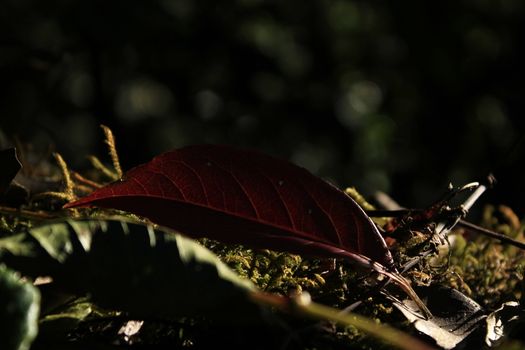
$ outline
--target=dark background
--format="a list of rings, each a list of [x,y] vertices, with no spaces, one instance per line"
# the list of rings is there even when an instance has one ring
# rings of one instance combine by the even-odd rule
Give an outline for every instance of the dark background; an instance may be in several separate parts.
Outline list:
[[[0,12],[0,130],[8,137],[14,136],[43,150],[52,144],[76,170],[89,166],[83,155],[92,154],[105,155],[100,122],[113,128],[124,167],[128,169],[166,150],[196,143],[224,143],[258,149],[290,160],[343,187],[352,184],[368,196],[378,189],[387,192],[407,207],[425,206],[440,196],[450,181],[457,185],[483,178],[492,170],[500,182],[484,200],[512,205],[522,216],[525,212],[521,166],[525,156],[525,144],[518,142],[524,131],[524,65],[525,3],[520,0],[471,0],[440,2],[408,1],[346,1],[298,0],[276,1],[242,0],[227,2],[179,0],[117,1],[71,1],[3,0]]]

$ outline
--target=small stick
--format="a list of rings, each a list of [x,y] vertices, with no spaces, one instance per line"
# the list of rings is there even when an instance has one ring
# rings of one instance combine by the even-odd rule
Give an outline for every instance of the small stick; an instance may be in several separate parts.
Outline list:
[[[516,240],[512,238],[474,224],[460,218],[452,227],[449,223],[449,231],[456,224],[462,227],[470,229],[480,234],[483,234],[492,238],[500,240],[502,242],[513,245],[521,249],[525,249],[525,243]],[[491,187],[496,181],[493,175],[490,174],[487,179],[487,185],[481,183],[472,194],[467,199],[463,204],[462,207],[464,211],[468,211],[477,200],[487,189],[487,187]],[[395,210],[369,210],[365,212],[371,217],[399,217],[404,216],[410,213],[416,213],[422,211],[419,209],[399,209]],[[436,227],[436,232],[442,231],[446,223],[442,222],[440,223],[440,231]],[[470,184],[463,187],[465,190]]]
[[[457,217],[452,219],[444,220],[438,223],[434,232],[443,240],[445,239],[447,233],[459,223],[461,219],[468,211],[477,200],[484,193],[487,188],[484,184],[472,183],[464,186],[453,193],[456,193],[476,187],[473,193],[465,200],[461,206],[463,210],[463,215]],[[404,265],[401,274],[409,270],[422,259],[432,253],[432,249],[424,252],[422,252],[418,257],[413,259]],[[390,211],[392,214],[387,214],[388,211],[385,212],[381,211],[373,211],[372,214],[382,216],[393,216],[399,216],[408,214],[415,211],[403,209]],[[343,312],[351,311],[363,303],[359,301],[352,304],[343,310]],[[381,283],[377,287],[376,292],[381,291],[385,286],[391,282],[390,278]],[[490,177],[488,181],[491,181]]]
[[[466,228],[473,230],[477,233],[485,235],[492,238],[500,240],[502,242],[513,245],[521,249],[525,249],[525,243],[516,240],[512,238],[502,234],[482,227],[472,223],[461,218],[457,224],[457,225]],[[420,210],[413,210],[403,209],[401,210],[395,210],[391,211],[387,210],[378,210],[366,211],[367,215],[371,217],[400,217],[410,213],[418,212]]]
[[[308,293],[303,293],[293,298],[288,298],[262,292],[253,292],[249,294],[251,300],[260,305],[273,307],[283,312],[287,312],[293,314],[297,314],[324,321],[330,321],[345,325],[351,325],[358,329],[401,349],[410,349],[429,350],[435,348],[414,337],[385,324],[377,323],[363,316],[356,314],[343,314],[339,310],[312,302]]]
[[[71,174],[75,180],[83,184],[93,188],[97,188],[97,189],[102,187],[104,186],[92,180],[86,178],[80,174],[74,171],[72,171]]]
[[[403,265],[401,269],[400,275],[402,275],[408,271],[414,266],[418,263],[424,258],[434,252],[433,250],[428,250],[421,253],[418,257],[414,258]],[[371,290],[370,295],[374,295],[378,293],[382,292],[383,288],[392,282],[392,279],[388,278],[379,283]],[[346,313],[351,312],[359,306],[363,304],[363,300],[359,300],[341,310],[342,313]]]
[[[94,168],[100,171],[106,176],[113,181],[119,180],[118,179],[118,174],[115,173],[106,167],[96,156],[90,155],[88,158]]]
[[[401,217],[411,213],[421,212],[423,210],[419,209],[399,209],[395,210],[369,210],[365,211],[368,216],[373,217]]]
[[[473,186],[477,186],[473,193],[462,203],[461,207],[463,211],[463,215],[459,216],[452,220],[444,220],[438,223],[435,229],[435,232],[442,241],[444,241],[446,236],[467,213],[472,206],[487,189],[487,185],[474,183],[472,184],[468,184],[464,186],[458,192],[472,188]]]
[[[1,214],[12,215],[22,216],[31,219],[44,220],[51,219],[56,217],[58,216],[51,215],[44,212],[38,212],[21,209],[20,209],[9,207],[0,206],[0,212]]]
[[[77,184],[75,188],[77,192],[79,192],[83,193],[88,194],[94,191],[93,187],[88,186],[81,184]]]
[[[506,243],[513,245],[521,249],[525,249],[525,243],[516,240],[503,234],[492,231],[464,220],[460,220],[458,224],[460,226],[470,229],[474,231],[499,240]]]

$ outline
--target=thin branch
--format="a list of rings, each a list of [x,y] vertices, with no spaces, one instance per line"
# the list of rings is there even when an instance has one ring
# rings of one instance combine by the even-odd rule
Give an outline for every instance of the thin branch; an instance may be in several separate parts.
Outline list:
[[[71,174],[76,181],[88,186],[98,189],[104,186],[92,180],[86,178],[80,174],[74,171],[72,171]]]
[[[38,212],[21,209],[20,209],[9,207],[0,206],[0,214],[10,215],[14,215],[24,217],[29,219],[44,220],[55,218],[58,216],[48,214],[44,212]]]
[[[350,325],[383,341],[402,349],[410,349],[429,350],[435,348],[403,332],[385,324],[378,323],[360,315],[350,313],[342,314],[340,310],[312,302],[307,293],[303,293],[294,298],[288,298],[272,294],[260,292],[251,292],[250,298],[258,304],[273,307],[283,312],[302,315],[318,320],[335,322],[344,325]]]
[[[521,249],[525,249],[525,243],[516,240],[512,238],[507,236],[490,230],[474,224],[464,220],[460,220],[459,223],[460,226],[470,229],[476,232],[499,240],[502,242],[510,244],[515,246]]]
[[[410,213],[415,213],[423,211],[419,209],[398,209],[396,210],[367,210],[365,211],[368,216],[373,217],[401,217],[406,215]]]
[[[435,229],[435,232],[441,240],[443,242],[446,236],[458,223],[463,217],[465,217],[469,210],[482,194],[487,190],[487,186],[483,184],[472,183],[464,186],[458,191],[468,190],[476,186],[476,188],[470,195],[462,204],[461,207],[463,211],[463,215],[459,216],[455,218],[449,219],[444,220],[438,223]]]
[[[91,163],[93,167],[101,172],[107,177],[113,181],[115,181],[119,179],[118,174],[117,174],[104,165],[96,156],[91,155],[87,157],[89,158],[88,159]]]

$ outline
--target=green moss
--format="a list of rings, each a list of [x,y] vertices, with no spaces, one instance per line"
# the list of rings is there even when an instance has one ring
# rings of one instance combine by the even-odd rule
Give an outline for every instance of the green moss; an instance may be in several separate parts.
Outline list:
[[[260,251],[225,245],[216,242],[206,241],[206,245],[217,253],[221,258],[241,275],[251,279],[262,290],[285,295],[298,291],[308,291],[314,300],[334,307],[343,308],[359,300],[363,301],[357,312],[382,322],[387,322],[408,332],[414,332],[413,328],[393,309],[389,301],[378,295],[371,297],[372,293],[371,284],[355,271],[354,267],[342,261],[336,261],[334,266],[327,268],[330,264],[329,260],[310,259],[286,253],[281,253],[264,250]],[[430,254],[405,275],[415,285],[427,286],[431,284],[437,284],[454,288],[466,294],[488,309],[494,309],[506,300],[519,300],[522,296],[523,272],[525,268],[525,255],[523,251],[514,247],[504,246],[492,239],[457,229],[449,234],[450,245],[436,250],[436,254]],[[435,223],[430,222],[427,227],[418,227],[418,230],[407,229],[399,234],[397,242],[392,248],[397,261],[403,263],[413,258],[422,251],[430,249],[435,245],[429,240]],[[509,208],[499,209],[487,206],[484,223],[489,228],[518,238],[523,237],[522,223],[517,223]],[[377,348],[378,344],[352,327],[335,327],[331,336],[351,342],[356,349]],[[317,336],[323,338],[322,333]]]

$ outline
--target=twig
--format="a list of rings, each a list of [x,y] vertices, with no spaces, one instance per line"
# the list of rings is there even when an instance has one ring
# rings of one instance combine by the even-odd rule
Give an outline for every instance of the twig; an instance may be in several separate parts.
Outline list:
[[[420,209],[397,209],[395,210],[369,210],[365,211],[368,216],[373,217],[401,217],[411,213],[418,213],[423,211]]]
[[[117,174],[106,167],[96,156],[90,155],[88,158],[94,168],[100,171],[106,176],[113,181],[115,181],[119,179]]]
[[[15,208],[0,206],[0,213],[3,214],[20,216],[25,217],[30,219],[45,220],[55,218],[58,216],[51,215],[44,212],[38,212]]]
[[[455,217],[445,219],[439,222],[434,232],[440,238],[443,243],[447,233],[455,227],[462,219],[466,215],[468,211],[477,200],[484,193],[487,188],[485,185],[476,183],[470,183],[455,191],[448,193],[445,198],[448,200],[451,195],[476,187],[473,193],[465,200],[461,206],[462,210],[462,215]],[[371,215],[397,217],[406,215],[410,213],[421,212],[421,210],[415,210],[399,209],[397,210],[389,210],[385,211],[381,210],[371,211],[366,211]],[[417,257],[406,263],[402,268],[401,274],[405,273],[424,258],[435,252],[431,249],[420,253]],[[388,279],[377,285],[373,293],[379,292],[392,281]],[[343,310],[343,312],[350,312],[362,304],[362,301],[357,301]],[[489,176],[489,182],[492,183],[493,179]]]
[[[498,233],[487,229],[464,220],[460,220],[458,225],[466,228],[471,229],[478,233],[497,239],[501,241],[515,246],[521,249],[525,249],[525,243],[516,240],[503,234]]]
[[[283,312],[304,315],[319,320],[326,321],[330,321],[345,325],[350,325],[373,336],[397,347],[403,349],[410,349],[429,350],[435,348],[405,333],[385,324],[380,324],[358,314],[342,314],[340,310],[312,302],[308,293],[303,293],[294,298],[288,298],[272,294],[260,292],[252,292],[250,296],[252,300],[261,305],[273,307]]]
[[[80,174],[74,171],[72,171],[71,174],[75,180],[83,184],[96,189],[103,187],[104,186],[92,180],[88,179],[84,177]]]
[[[462,203],[461,207],[463,214],[452,219],[444,220],[438,223],[435,229],[435,232],[443,244],[447,234],[451,231],[462,218],[465,217],[469,210],[482,194],[487,190],[487,186],[483,184],[476,184],[476,188],[472,194]],[[458,192],[468,189],[472,188],[474,184],[469,184],[464,186]]]
[[[423,259],[432,253],[434,253],[434,250],[428,250],[423,252],[418,256],[414,258],[406,263],[401,267],[400,275],[402,275],[408,271]],[[369,293],[370,295],[374,295],[381,292],[384,288],[392,282],[392,279],[388,278],[375,285],[373,289]],[[351,312],[364,303],[362,300],[358,300],[341,310],[341,313],[345,314]]]
[[[467,221],[461,218],[457,224],[457,225],[466,228],[470,229],[476,232],[501,241],[515,246],[521,249],[525,249],[525,242],[521,242],[507,236],[488,229],[482,227]],[[401,217],[406,215],[410,213],[416,213],[420,211],[419,209],[410,210],[406,209],[402,209],[400,210],[376,210],[366,211],[367,215],[371,217]]]

